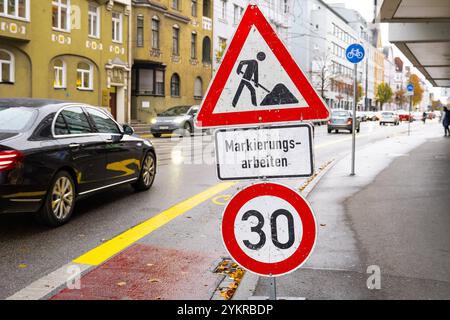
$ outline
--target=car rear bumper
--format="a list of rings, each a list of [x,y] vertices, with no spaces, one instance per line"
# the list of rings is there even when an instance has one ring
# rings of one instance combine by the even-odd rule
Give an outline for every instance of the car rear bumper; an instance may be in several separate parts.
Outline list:
[[[6,185],[0,185],[0,214],[5,213],[13,213],[34,212],[38,211],[41,207],[46,195],[46,190],[39,190],[39,188],[33,188],[17,186]]]
[[[334,130],[338,129],[339,131],[339,129],[346,130],[352,130],[352,125],[346,124],[329,124],[327,125],[329,130]]]

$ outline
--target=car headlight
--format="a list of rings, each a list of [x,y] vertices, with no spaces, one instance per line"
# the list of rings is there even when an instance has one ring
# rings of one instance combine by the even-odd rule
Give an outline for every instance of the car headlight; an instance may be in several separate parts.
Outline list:
[[[158,119],[154,118],[152,119],[151,120],[151,124],[154,124],[158,121],[156,120]]]
[[[183,117],[178,117],[174,119],[174,122],[178,124],[184,121],[186,119]]]

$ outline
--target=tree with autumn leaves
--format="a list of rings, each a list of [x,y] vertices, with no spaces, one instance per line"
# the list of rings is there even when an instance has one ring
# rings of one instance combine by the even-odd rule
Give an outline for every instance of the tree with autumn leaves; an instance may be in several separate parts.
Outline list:
[[[423,95],[424,90],[420,84],[420,80],[418,76],[415,74],[411,74],[409,78],[409,83],[414,85],[414,94],[412,97],[412,102],[413,106],[415,106],[419,104],[422,101]]]
[[[383,110],[383,105],[388,102],[391,101],[393,94],[393,92],[388,83],[382,82],[377,86],[376,95],[376,99],[380,104],[380,109]]]

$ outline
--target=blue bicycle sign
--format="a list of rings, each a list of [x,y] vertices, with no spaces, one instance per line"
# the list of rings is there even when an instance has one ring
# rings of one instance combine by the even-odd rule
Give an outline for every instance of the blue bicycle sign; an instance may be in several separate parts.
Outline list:
[[[407,91],[409,92],[413,92],[414,90],[414,85],[412,84],[408,84],[407,87]]]
[[[347,60],[354,64],[358,63],[363,59],[365,55],[365,51],[362,45],[358,44],[352,44],[346,48],[346,54]]]

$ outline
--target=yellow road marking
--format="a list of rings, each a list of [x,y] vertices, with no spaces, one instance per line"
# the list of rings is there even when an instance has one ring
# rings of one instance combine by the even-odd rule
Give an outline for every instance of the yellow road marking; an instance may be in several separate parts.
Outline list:
[[[212,201],[214,203],[218,205],[224,205],[231,199],[231,195],[227,195],[229,194],[225,195],[221,195],[213,198]],[[220,201],[221,200],[223,201]]]
[[[75,263],[85,264],[97,266],[140,239],[161,227],[177,217],[190,210],[217,194],[235,185],[238,182],[222,182],[200,193],[177,204],[151,218],[93,249],[72,261]]]

